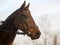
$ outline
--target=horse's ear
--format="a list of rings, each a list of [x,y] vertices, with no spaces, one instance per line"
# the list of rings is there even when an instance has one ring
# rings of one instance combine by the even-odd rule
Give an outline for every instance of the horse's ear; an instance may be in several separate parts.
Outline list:
[[[24,9],[26,4],[26,2],[25,0],[20,9]]]
[[[30,2],[29,4],[28,2],[28,4],[25,8],[25,10],[29,9]]]

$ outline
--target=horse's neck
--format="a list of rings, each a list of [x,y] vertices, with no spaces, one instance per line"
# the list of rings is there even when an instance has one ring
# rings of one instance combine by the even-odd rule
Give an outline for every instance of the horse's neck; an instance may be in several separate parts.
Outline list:
[[[12,43],[16,35],[15,33],[6,33],[2,31],[0,31],[0,41],[1,45],[10,45],[10,43]],[[16,30],[13,24],[14,23],[6,22],[7,23],[4,22],[0,27],[0,29],[4,30],[7,31],[5,30],[10,31],[15,31]],[[7,43],[4,43],[5,42]]]
[[[10,30],[14,31],[17,30],[12,21],[8,21],[10,22],[4,22],[1,26],[0,24],[0,29],[4,29],[12,31]]]

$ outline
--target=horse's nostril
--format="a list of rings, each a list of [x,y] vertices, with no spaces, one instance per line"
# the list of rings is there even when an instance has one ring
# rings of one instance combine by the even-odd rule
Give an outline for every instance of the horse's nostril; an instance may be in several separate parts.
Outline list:
[[[40,31],[38,34],[37,32],[37,35],[41,35]]]
[[[41,36],[41,31],[40,34]]]

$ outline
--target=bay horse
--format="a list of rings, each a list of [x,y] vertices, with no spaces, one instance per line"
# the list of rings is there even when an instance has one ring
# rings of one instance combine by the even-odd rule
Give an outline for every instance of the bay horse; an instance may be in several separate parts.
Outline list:
[[[9,16],[8,16],[6,20],[2,22],[4,24],[0,25],[0,45],[12,45],[14,41],[16,34],[25,34],[30,37],[31,37],[32,40],[37,39],[40,37],[41,33],[39,30],[38,26],[36,25],[32,17],[29,9],[29,4],[31,3],[28,3],[27,7],[26,5],[26,1],[24,1],[24,2],[20,8],[15,11]],[[22,33],[18,32],[17,33],[18,29],[22,31],[24,32]]]

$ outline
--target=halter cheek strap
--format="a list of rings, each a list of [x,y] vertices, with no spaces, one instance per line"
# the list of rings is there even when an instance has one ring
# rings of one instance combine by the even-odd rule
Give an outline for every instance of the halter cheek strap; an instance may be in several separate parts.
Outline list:
[[[25,35],[25,33],[17,31],[18,32],[13,31],[15,32],[11,31],[6,30],[8,31],[1,29],[0,30],[0,31],[7,32],[7,33],[11,33],[20,34]]]

